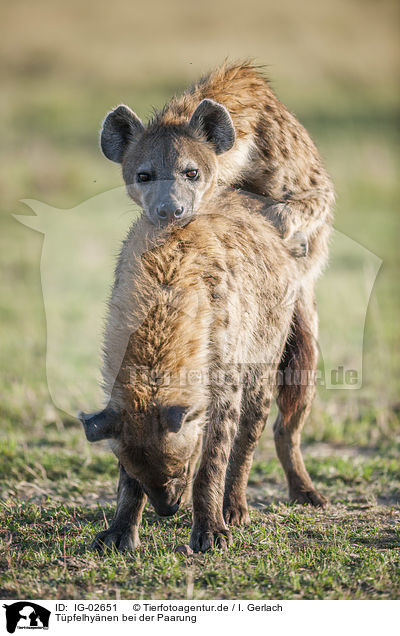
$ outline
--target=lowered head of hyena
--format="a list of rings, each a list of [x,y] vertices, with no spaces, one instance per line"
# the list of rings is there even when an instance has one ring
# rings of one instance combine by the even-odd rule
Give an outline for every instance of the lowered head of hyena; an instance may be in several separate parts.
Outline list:
[[[128,106],[120,105],[106,116],[102,127],[100,143],[102,151],[107,158],[122,165],[123,176],[130,196],[141,207],[152,222],[157,225],[164,225],[172,221],[186,221],[192,216],[214,191],[217,179],[217,156],[231,149],[235,141],[235,129],[230,115],[224,106],[209,99],[204,99],[199,104],[188,121],[168,124],[156,119],[145,127],[137,115]]]
[[[175,514],[180,506],[182,497],[191,484],[190,461],[200,444],[203,426],[193,415],[193,409],[183,406],[168,406],[157,400],[148,404],[145,409],[129,413],[125,410],[109,406],[102,411],[89,415],[80,415],[89,442],[110,439],[111,447],[128,475],[134,476],[149,499],[157,514],[161,516],[170,516]]]

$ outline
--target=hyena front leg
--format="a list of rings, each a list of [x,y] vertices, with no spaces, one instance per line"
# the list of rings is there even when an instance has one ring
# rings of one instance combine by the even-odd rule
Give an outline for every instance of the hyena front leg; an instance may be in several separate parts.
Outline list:
[[[284,469],[288,482],[290,499],[294,502],[323,507],[327,506],[328,500],[316,490],[305,467],[300,447],[300,439],[301,431],[310,411],[315,394],[315,385],[313,381],[300,386],[287,385],[280,388],[277,400],[279,413],[274,425],[274,437],[277,454]],[[314,372],[317,365],[317,339],[318,323],[316,309],[312,295],[304,294],[301,300],[296,302],[292,337],[286,346],[286,352],[283,356],[285,371],[301,371],[297,378],[292,378],[294,382],[307,379],[307,372]],[[300,377],[303,370],[303,378]]]
[[[316,231],[326,222],[329,227],[329,221],[330,211],[334,200],[334,196],[330,186],[321,190],[299,192],[295,195],[292,193],[284,197],[279,201],[270,198],[264,197],[265,206],[263,208],[261,213],[272,222],[280,234],[282,238],[287,239],[293,236],[296,232],[300,232],[305,238],[314,235]],[[306,241],[303,251],[301,249],[298,256],[305,256],[308,250],[308,246]]]
[[[181,499],[182,503],[187,504],[191,502],[192,498],[193,480],[197,464],[200,457],[201,451],[202,441],[200,437],[197,445],[195,450],[189,462],[187,484]]]
[[[193,486],[193,524],[190,541],[190,547],[196,552],[203,552],[218,546],[224,548],[232,543],[231,534],[225,523],[223,515],[223,500],[224,496],[226,472],[233,440],[238,426],[240,411],[241,391],[236,389],[213,401],[208,414],[208,420],[200,465]]]
[[[91,543],[90,548],[102,551],[106,548],[115,548],[120,551],[128,550],[133,551],[140,546],[140,542],[138,530],[141,522],[143,509],[145,505],[147,498],[141,486],[137,480],[130,478],[121,464],[119,466],[119,480],[117,496],[117,508],[113,519],[108,529],[99,533]]]
[[[227,523],[235,525],[241,525],[249,522],[249,516],[246,495],[248,480],[255,450],[268,418],[272,399],[271,389],[259,379],[253,388],[247,387],[244,391],[242,402],[242,410],[238,429],[230,456],[226,479],[224,499],[224,517]]]

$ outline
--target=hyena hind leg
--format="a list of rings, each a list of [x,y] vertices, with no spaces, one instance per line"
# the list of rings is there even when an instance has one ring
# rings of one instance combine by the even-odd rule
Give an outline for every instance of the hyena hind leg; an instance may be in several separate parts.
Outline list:
[[[120,551],[133,551],[140,546],[140,542],[138,530],[141,522],[142,514],[147,498],[140,484],[134,479],[130,478],[120,463],[119,480],[117,498],[117,506],[115,514],[109,528],[99,533],[91,543],[90,548],[101,552],[108,548],[114,548]]]
[[[317,324],[314,304],[302,306],[304,299],[301,304],[297,301],[292,328],[292,337],[287,343],[281,364],[281,369],[300,372],[297,379],[293,378],[292,383],[280,387],[277,399],[279,413],[274,425],[274,437],[277,454],[285,472],[288,483],[290,500],[297,503],[325,507],[328,503],[327,498],[316,490],[306,469],[303,459],[300,446],[301,431],[310,412],[315,393],[315,384],[294,384],[301,376],[301,371],[311,372],[315,371],[317,363],[317,349],[316,342]]]
[[[249,523],[249,517],[246,493],[249,475],[255,450],[268,418],[271,402],[271,395],[267,388],[260,383],[255,390],[245,392],[243,399],[243,406],[238,430],[234,442],[229,461],[225,484],[224,505],[224,517],[226,522],[233,525],[243,525]]]

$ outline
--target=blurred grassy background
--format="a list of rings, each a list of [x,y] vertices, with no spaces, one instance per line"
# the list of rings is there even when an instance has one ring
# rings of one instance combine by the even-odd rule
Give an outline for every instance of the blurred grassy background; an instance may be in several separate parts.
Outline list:
[[[364,421],[369,436],[375,428],[393,431],[393,418],[398,410],[400,344],[398,324],[399,296],[398,131],[397,127],[399,62],[397,32],[398,7],[396,1],[348,0],[291,2],[228,1],[127,3],[122,0],[90,2],[38,0],[34,4],[20,0],[2,5],[0,124],[0,256],[3,274],[0,302],[2,367],[0,381],[2,422],[15,430],[58,419],[47,392],[45,370],[46,329],[39,270],[42,237],[20,226],[10,213],[26,214],[28,209],[18,201],[26,197],[42,200],[56,207],[72,208],[87,198],[122,184],[118,167],[106,161],[98,151],[97,132],[106,111],[119,102],[127,102],[144,118],[158,105],[224,59],[251,57],[265,65],[278,95],[310,130],[334,179],[337,192],[336,228],[378,255],[383,261],[368,311],[365,338],[364,383],[362,390],[321,392],[308,433],[318,439],[328,428],[342,432],[344,421]],[[346,291],[353,267],[358,267],[357,255],[329,273],[338,289]],[[332,316],[331,331],[343,307],[334,294],[323,294],[323,316]],[[100,215],[96,231],[108,236],[109,228]],[[82,376],[88,371],[83,364],[76,372]],[[69,260],[67,246],[59,258]],[[349,287],[348,304],[354,301]]]

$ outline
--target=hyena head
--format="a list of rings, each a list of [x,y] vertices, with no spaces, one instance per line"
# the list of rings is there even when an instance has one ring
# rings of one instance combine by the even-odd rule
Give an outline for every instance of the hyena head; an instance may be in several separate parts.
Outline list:
[[[109,407],[96,413],[89,414],[79,413],[78,417],[82,422],[88,442],[93,442],[105,439],[111,440],[111,447],[129,476],[136,479],[140,483],[157,513],[161,516],[170,516],[176,513],[179,507],[182,495],[188,483],[188,472],[190,459],[194,456],[201,439],[201,426],[191,414],[193,410],[183,406],[153,406],[145,411],[128,416],[126,412],[119,412]]]
[[[137,115],[125,105],[120,105],[106,116],[102,127],[100,141],[102,151],[107,158],[122,165],[122,170],[128,193],[135,202],[140,205],[153,224],[164,225],[172,221],[187,221],[199,208],[202,201],[212,193],[218,176],[217,169],[217,156],[231,149],[235,141],[235,132],[231,117],[225,107],[209,99],[204,99],[197,107],[189,121],[177,124],[167,124],[157,119],[145,127]]]

